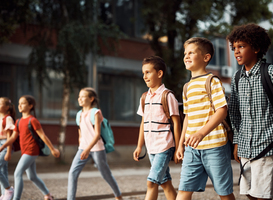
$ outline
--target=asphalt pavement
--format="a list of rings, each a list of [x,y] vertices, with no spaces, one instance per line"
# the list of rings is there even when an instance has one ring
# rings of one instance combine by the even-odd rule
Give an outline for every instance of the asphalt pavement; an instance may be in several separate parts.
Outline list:
[[[146,188],[146,179],[149,172],[149,166],[145,165],[127,165],[123,163],[119,165],[110,165],[112,173],[116,179],[125,200],[136,200],[145,198]],[[102,199],[106,200],[110,199],[114,199],[111,188],[108,185],[103,179],[98,171],[90,161],[85,167],[78,180],[77,196],[76,200],[89,200]],[[37,163],[37,175],[44,181],[50,192],[56,200],[65,200],[67,191],[67,178],[70,165],[69,164],[63,165],[41,163]],[[21,200],[43,200],[43,195],[39,189],[35,187],[33,183],[24,175],[23,177],[24,183],[24,188]],[[208,180],[205,192],[194,193],[193,200],[215,200],[220,199],[214,190],[211,181]],[[234,180],[234,194],[237,200],[247,200],[246,196],[239,195],[239,188],[237,184],[239,173],[239,165],[234,161],[232,161]],[[173,179],[172,182],[175,188],[178,188],[180,177],[181,164],[176,165],[172,163],[170,164],[171,174]],[[11,172],[14,170],[15,166],[9,166],[10,175],[9,176],[10,184],[13,185],[13,176]],[[166,199],[161,188],[159,192],[158,200],[162,200]]]

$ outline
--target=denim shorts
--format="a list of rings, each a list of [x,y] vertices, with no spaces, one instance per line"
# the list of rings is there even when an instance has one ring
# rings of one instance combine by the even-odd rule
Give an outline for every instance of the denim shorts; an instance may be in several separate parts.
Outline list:
[[[173,147],[161,153],[155,154],[149,154],[150,164],[151,162],[151,167],[147,180],[149,181],[157,184],[160,185],[168,181],[169,180],[171,180],[170,170],[168,165],[172,158],[174,153],[175,148]]]
[[[180,183],[179,188],[180,191],[185,191],[198,192],[205,191],[206,183],[209,176],[214,186],[216,193],[221,196],[225,196],[231,194],[233,191],[233,176],[231,164],[230,151],[230,146],[231,145],[227,144],[223,146],[210,149],[201,150],[195,149],[189,146],[185,148],[184,157],[182,167]]]

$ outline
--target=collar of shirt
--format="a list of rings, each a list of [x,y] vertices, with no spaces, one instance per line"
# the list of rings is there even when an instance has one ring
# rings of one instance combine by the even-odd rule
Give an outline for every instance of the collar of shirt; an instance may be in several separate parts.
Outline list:
[[[165,90],[165,85],[163,84],[152,94],[151,90],[150,88],[147,94],[148,95],[152,97],[152,96],[159,95]]]
[[[252,67],[248,73],[247,75],[245,68],[245,67],[244,65],[241,71],[241,77],[246,76],[257,75],[255,74],[259,73],[260,66],[262,61],[262,59],[259,59],[257,63]]]

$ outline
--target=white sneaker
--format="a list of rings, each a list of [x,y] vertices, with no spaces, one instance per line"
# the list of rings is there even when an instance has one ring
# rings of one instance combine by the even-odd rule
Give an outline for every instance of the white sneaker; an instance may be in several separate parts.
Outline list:
[[[2,200],[11,200],[13,196],[14,192],[14,191],[13,187],[9,187],[11,188],[7,190],[5,190],[5,194]]]

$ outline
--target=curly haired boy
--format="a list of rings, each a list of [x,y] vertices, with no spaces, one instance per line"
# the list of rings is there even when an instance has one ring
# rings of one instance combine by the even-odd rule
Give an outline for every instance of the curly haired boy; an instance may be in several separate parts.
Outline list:
[[[242,65],[240,77],[237,88],[235,81],[235,74],[232,79],[231,86],[232,90],[229,105],[229,109],[231,121],[234,132],[233,144],[235,144],[234,153],[235,160],[243,165],[245,164],[241,178],[240,185],[240,194],[245,195],[251,200],[258,199],[273,199],[273,148],[263,157],[254,161],[251,161],[273,141],[273,108],[262,85],[260,68],[263,61],[262,58],[266,53],[271,43],[271,41],[266,30],[255,24],[248,24],[246,25],[238,26],[227,36],[227,40],[231,43],[231,47],[234,52],[234,55],[239,65]],[[269,65],[268,72],[273,83],[273,65]]]

